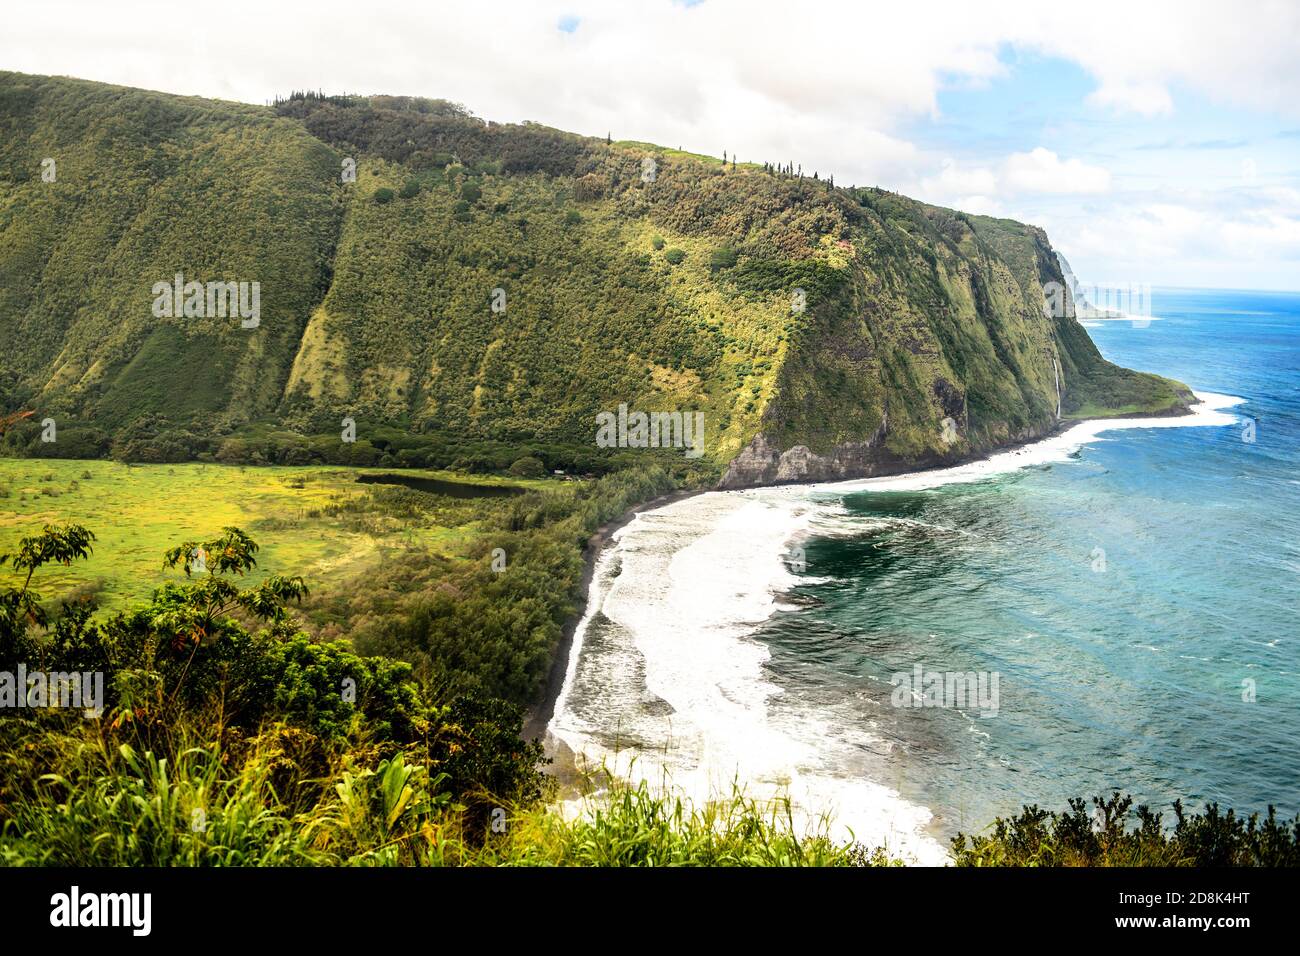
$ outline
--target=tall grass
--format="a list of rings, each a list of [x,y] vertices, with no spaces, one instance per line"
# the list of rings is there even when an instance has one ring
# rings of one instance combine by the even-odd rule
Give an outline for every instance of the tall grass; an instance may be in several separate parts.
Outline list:
[[[114,866],[328,866],[342,865],[507,866],[825,866],[880,865],[892,862],[881,852],[832,841],[826,818],[799,829],[788,801],[757,802],[736,788],[729,796],[696,806],[665,791],[613,782],[585,799],[583,814],[566,814],[549,802],[498,808],[486,827],[476,827],[444,788],[444,775],[431,772],[411,754],[398,753],[381,759],[365,747],[305,756],[299,731],[277,724],[248,741],[225,746],[204,740],[184,725],[154,744],[164,753],[138,749],[89,729],[46,735],[39,761],[56,769],[27,782],[14,781],[26,761],[11,752],[4,762],[5,800],[0,805],[0,863],[7,865]],[[315,761],[324,760],[319,777],[305,777]]]
[[[317,864],[328,862],[319,845],[320,819],[292,813],[270,783],[274,764],[268,742],[258,742],[253,753],[232,771],[218,746],[183,743],[174,758],[134,750],[130,745],[104,746],[98,740],[64,737],[57,743],[59,770],[41,775],[7,806],[0,844],[0,860],[10,865],[117,866],[274,865]]]
[[[801,823],[789,799],[755,801],[734,784],[731,793],[699,804],[676,795],[668,785],[632,785],[606,773],[586,779],[586,796],[563,806],[545,799],[474,814],[452,796],[445,776],[413,747],[387,751],[360,738],[331,742],[283,724],[270,725],[252,737],[203,738],[200,721],[182,720],[164,732],[130,737],[73,719],[34,738],[11,720],[0,721],[0,865],[114,866],[803,866],[818,867],[899,865],[885,850],[834,840],[826,815]],[[952,862],[961,866],[1300,866],[1300,819],[1242,817],[1213,805],[1189,814],[1177,803],[1172,826],[1144,807],[1117,793],[1094,801],[1094,813],[1079,799],[1063,814],[1030,807],[974,836],[960,835],[952,842]],[[463,794],[481,808],[494,802],[485,794]],[[22,735],[36,744],[12,746]]]
[[[830,836],[829,818],[823,817],[801,828],[797,825],[790,800],[756,801],[736,787],[726,796],[697,805],[663,788],[652,788],[644,781],[633,785],[613,780],[605,790],[584,799],[579,813],[565,813],[554,807],[537,807],[507,820],[504,834],[481,845],[469,860],[479,865],[634,866],[777,866],[850,866],[898,864],[881,849],[869,850],[857,843],[836,843]]]

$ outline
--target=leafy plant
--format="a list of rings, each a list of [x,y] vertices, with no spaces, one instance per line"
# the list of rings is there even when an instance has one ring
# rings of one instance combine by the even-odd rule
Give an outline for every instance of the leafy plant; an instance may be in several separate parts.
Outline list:
[[[1300,866],[1300,814],[1292,821],[1279,821],[1272,806],[1262,821],[1257,813],[1241,818],[1230,809],[1225,813],[1213,802],[1200,813],[1187,814],[1180,800],[1174,802],[1175,826],[1166,828],[1160,815],[1141,805],[1134,812],[1132,797],[1115,792],[1109,797],[1093,797],[1091,813],[1084,799],[1070,799],[1068,813],[1051,812],[1027,805],[1018,816],[995,819],[990,833],[973,835],[959,834],[952,840],[952,855],[958,866],[1185,866],[1208,867],[1241,866]]]

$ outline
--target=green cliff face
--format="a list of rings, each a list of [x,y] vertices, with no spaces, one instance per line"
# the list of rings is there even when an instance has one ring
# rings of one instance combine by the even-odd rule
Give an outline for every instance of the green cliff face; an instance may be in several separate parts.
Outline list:
[[[963,457],[1048,432],[1070,416],[1180,411],[1190,398],[1184,386],[1105,363],[1069,308],[1054,318],[1044,308],[1043,284],[1063,281],[1058,263],[1041,229],[927,206],[880,190],[832,188],[827,182],[636,143],[607,143],[538,126],[488,124],[450,103],[401,97],[294,98],[270,108],[185,98],[80,81],[0,73],[0,408],[58,422],[58,445],[42,448],[32,425],[9,432],[10,452],[178,459],[262,449],[252,460],[327,461],[346,417],[376,461],[401,463],[396,435],[424,436],[448,456],[475,443],[509,457],[541,447],[626,456],[638,449],[596,449],[597,415],[618,411],[704,412],[703,464],[734,484],[859,475]],[[258,284],[258,315],[212,313],[210,283]],[[179,273],[182,296],[169,300]]]

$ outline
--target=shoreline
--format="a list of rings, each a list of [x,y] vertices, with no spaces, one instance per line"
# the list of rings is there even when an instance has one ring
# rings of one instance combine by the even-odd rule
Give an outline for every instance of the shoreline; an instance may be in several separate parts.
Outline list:
[[[526,712],[520,736],[525,742],[540,741],[545,737],[566,678],[577,629],[585,616],[591,597],[591,587],[600,555],[609,544],[612,535],[635,519],[638,514],[714,490],[713,488],[681,489],[661,495],[633,506],[619,516],[598,527],[589,537],[583,551],[583,573],[581,579],[582,601],[565,626],[547,677],[546,687],[541,701]]]
[[[1014,441],[956,459],[927,463],[891,462],[873,475],[839,478],[832,481],[799,481],[726,488],[712,487],[676,490],[635,505],[618,517],[597,528],[588,539],[583,552],[584,567],[580,585],[584,597],[565,626],[548,674],[545,690],[540,702],[526,710],[520,736],[526,742],[544,742],[568,673],[576,631],[586,615],[591,599],[591,587],[600,555],[610,543],[611,536],[642,513],[709,492],[734,492],[760,488],[790,488],[802,486],[815,486],[937,471],[976,463],[1057,437],[1082,424],[1138,418],[1173,418],[1194,414],[1195,405],[1179,410],[1059,421],[1055,427],[1035,437]]]

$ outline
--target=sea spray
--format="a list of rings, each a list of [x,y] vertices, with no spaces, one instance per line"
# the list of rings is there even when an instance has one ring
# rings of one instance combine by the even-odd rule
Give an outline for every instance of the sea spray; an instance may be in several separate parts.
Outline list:
[[[789,542],[805,530],[814,507],[782,495],[770,500],[761,491],[702,495],[641,515],[618,533],[598,568],[569,674],[550,727],[551,735],[596,768],[602,764],[628,779],[672,787],[696,803],[729,793],[737,781],[757,801],[788,796],[801,827],[829,812],[841,839],[885,846],[911,860],[942,863],[943,849],[925,832],[929,811],[899,799],[892,789],[851,774],[845,747],[827,747],[827,738],[835,735],[814,709],[780,706],[781,689],[767,673],[768,648],[751,635],[775,610],[777,595],[795,585],[785,560]]]

